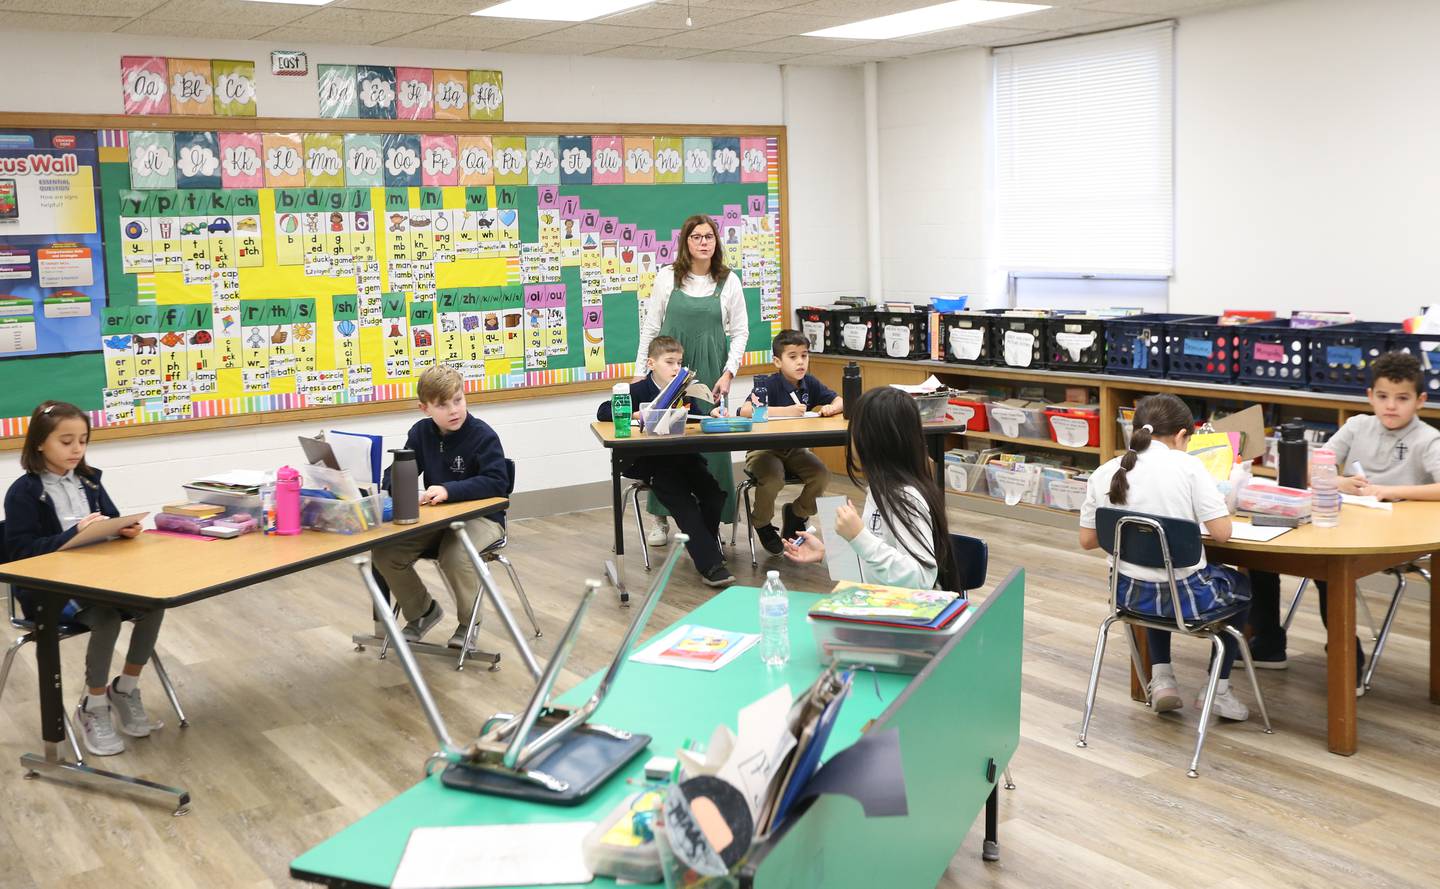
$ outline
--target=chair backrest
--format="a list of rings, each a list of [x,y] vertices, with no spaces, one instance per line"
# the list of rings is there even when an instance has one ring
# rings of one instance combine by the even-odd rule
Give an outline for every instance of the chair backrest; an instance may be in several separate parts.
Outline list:
[[[1100,546],[1108,553],[1132,564],[1152,568],[1183,567],[1198,564],[1203,556],[1200,526],[1194,521],[1107,507],[1096,510],[1096,529]],[[1120,551],[1116,552],[1116,527],[1121,526]],[[1164,537],[1164,548],[1154,526],[1159,525]],[[1168,547],[1171,565],[1167,566],[1164,551]],[[1120,521],[1126,518],[1146,520],[1125,522],[1122,527]]]
[[[984,539],[953,533],[949,535],[952,553],[961,588],[960,592],[966,592],[983,587],[988,573],[988,546]]]
[[[514,492],[516,477],[516,465],[514,460],[507,457],[505,462],[508,480],[506,491],[507,496]]]

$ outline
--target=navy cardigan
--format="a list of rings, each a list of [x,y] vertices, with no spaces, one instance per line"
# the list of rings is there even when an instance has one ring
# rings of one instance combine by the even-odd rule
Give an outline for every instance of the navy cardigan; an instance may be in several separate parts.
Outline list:
[[[77,528],[63,529],[54,505],[44,488],[40,475],[27,472],[14,482],[5,495],[4,506],[5,513],[3,546],[6,562],[54,552],[76,535]],[[101,484],[101,471],[92,468],[88,475],[77,473],[91,510],[113,518],[121,514]],[[27,607],[27,590],[15,588],[16,597],[28,617],[30,613]],[[65,606],[62,620],[68,620],[79,608],[73,600]]]

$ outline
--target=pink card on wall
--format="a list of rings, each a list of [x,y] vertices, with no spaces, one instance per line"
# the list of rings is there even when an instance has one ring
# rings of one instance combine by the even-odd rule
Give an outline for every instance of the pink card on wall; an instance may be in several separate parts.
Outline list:
[[[566,298],[566,290],[564,285],[545,285],[545,303],[547,307],[562,308],[565,306]]]
[[[434,118],[434,93],[432,68],[396,67],[397,108],[396,117],[403,120],[427,120]]]
[[[746,183],[767,181],[768,176],[767,141],[765,137],[741,138],[741,181]]]
[[[565,219],[575,219],[579,218],[580,212],[580,200],[578,196],[572,195],[568,195],[561,198],[561,216]]]
[[[258,133],[219,132],[220,170],[223,188],[261,188],[265,187],[262,136]]]
[[[593,184],[623,184],[625,180],[623,139],[618,136],[592,136]]]
[[[123,56],[121,60],[121,70],[124,110],[125,114],[170,114],[167,58],[160,56]]]
[[[459,181],[458,158],[458,138],[453,135],[421,135],[422,155],[422,183],[426,186],[440,186],[457,185]]]
[[[591,209],[583,209],[581,212],[581,232],[599,232],[600,218],[599,211]]]

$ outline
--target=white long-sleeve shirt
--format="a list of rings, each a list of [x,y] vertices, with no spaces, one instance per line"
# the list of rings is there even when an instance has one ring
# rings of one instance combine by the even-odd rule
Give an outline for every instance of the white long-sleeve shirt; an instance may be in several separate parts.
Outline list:
[[[738,273],[732,270],[727,277],[721,292],[722,323],[728,340],[728,352],[724,370],[737,375],[742,364],[749,333],[748,311]],[[657,271],[647,312],[641,323],[639,344],[636,362],[638,373],[645,365],[651,340],[659,334],[664,321],[666,309],[675,286],[673,266],[664,266]],[[715,280],[711,275],[697,276],[692,274],[687,276],[680,289],[689,297],[709,297],[715,290]],[[704,380],[707,385],[714,384],[714,380]]]
[[[849,543],[860,561],[861,581],[915,589],[933,589],[939,573],[933,555],[933,521],[929,507],[918,489],[908,486],[902,493],[915,503],[921,513],[923,539],[912,536],[898,519],[892,524],[880,515],[874,495],[868,495],[861,518],[863,530]],[[928,556],[929,565],[911,555],[911,550]]]

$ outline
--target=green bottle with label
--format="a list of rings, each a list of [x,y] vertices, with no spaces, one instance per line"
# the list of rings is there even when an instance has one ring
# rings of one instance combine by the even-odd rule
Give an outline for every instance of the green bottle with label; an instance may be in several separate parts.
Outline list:
[[[614,426],[614,437],[618,439],[631,437],[631,426],[632,406],[628,383],[617,383],[612,390],[612,415]]]

